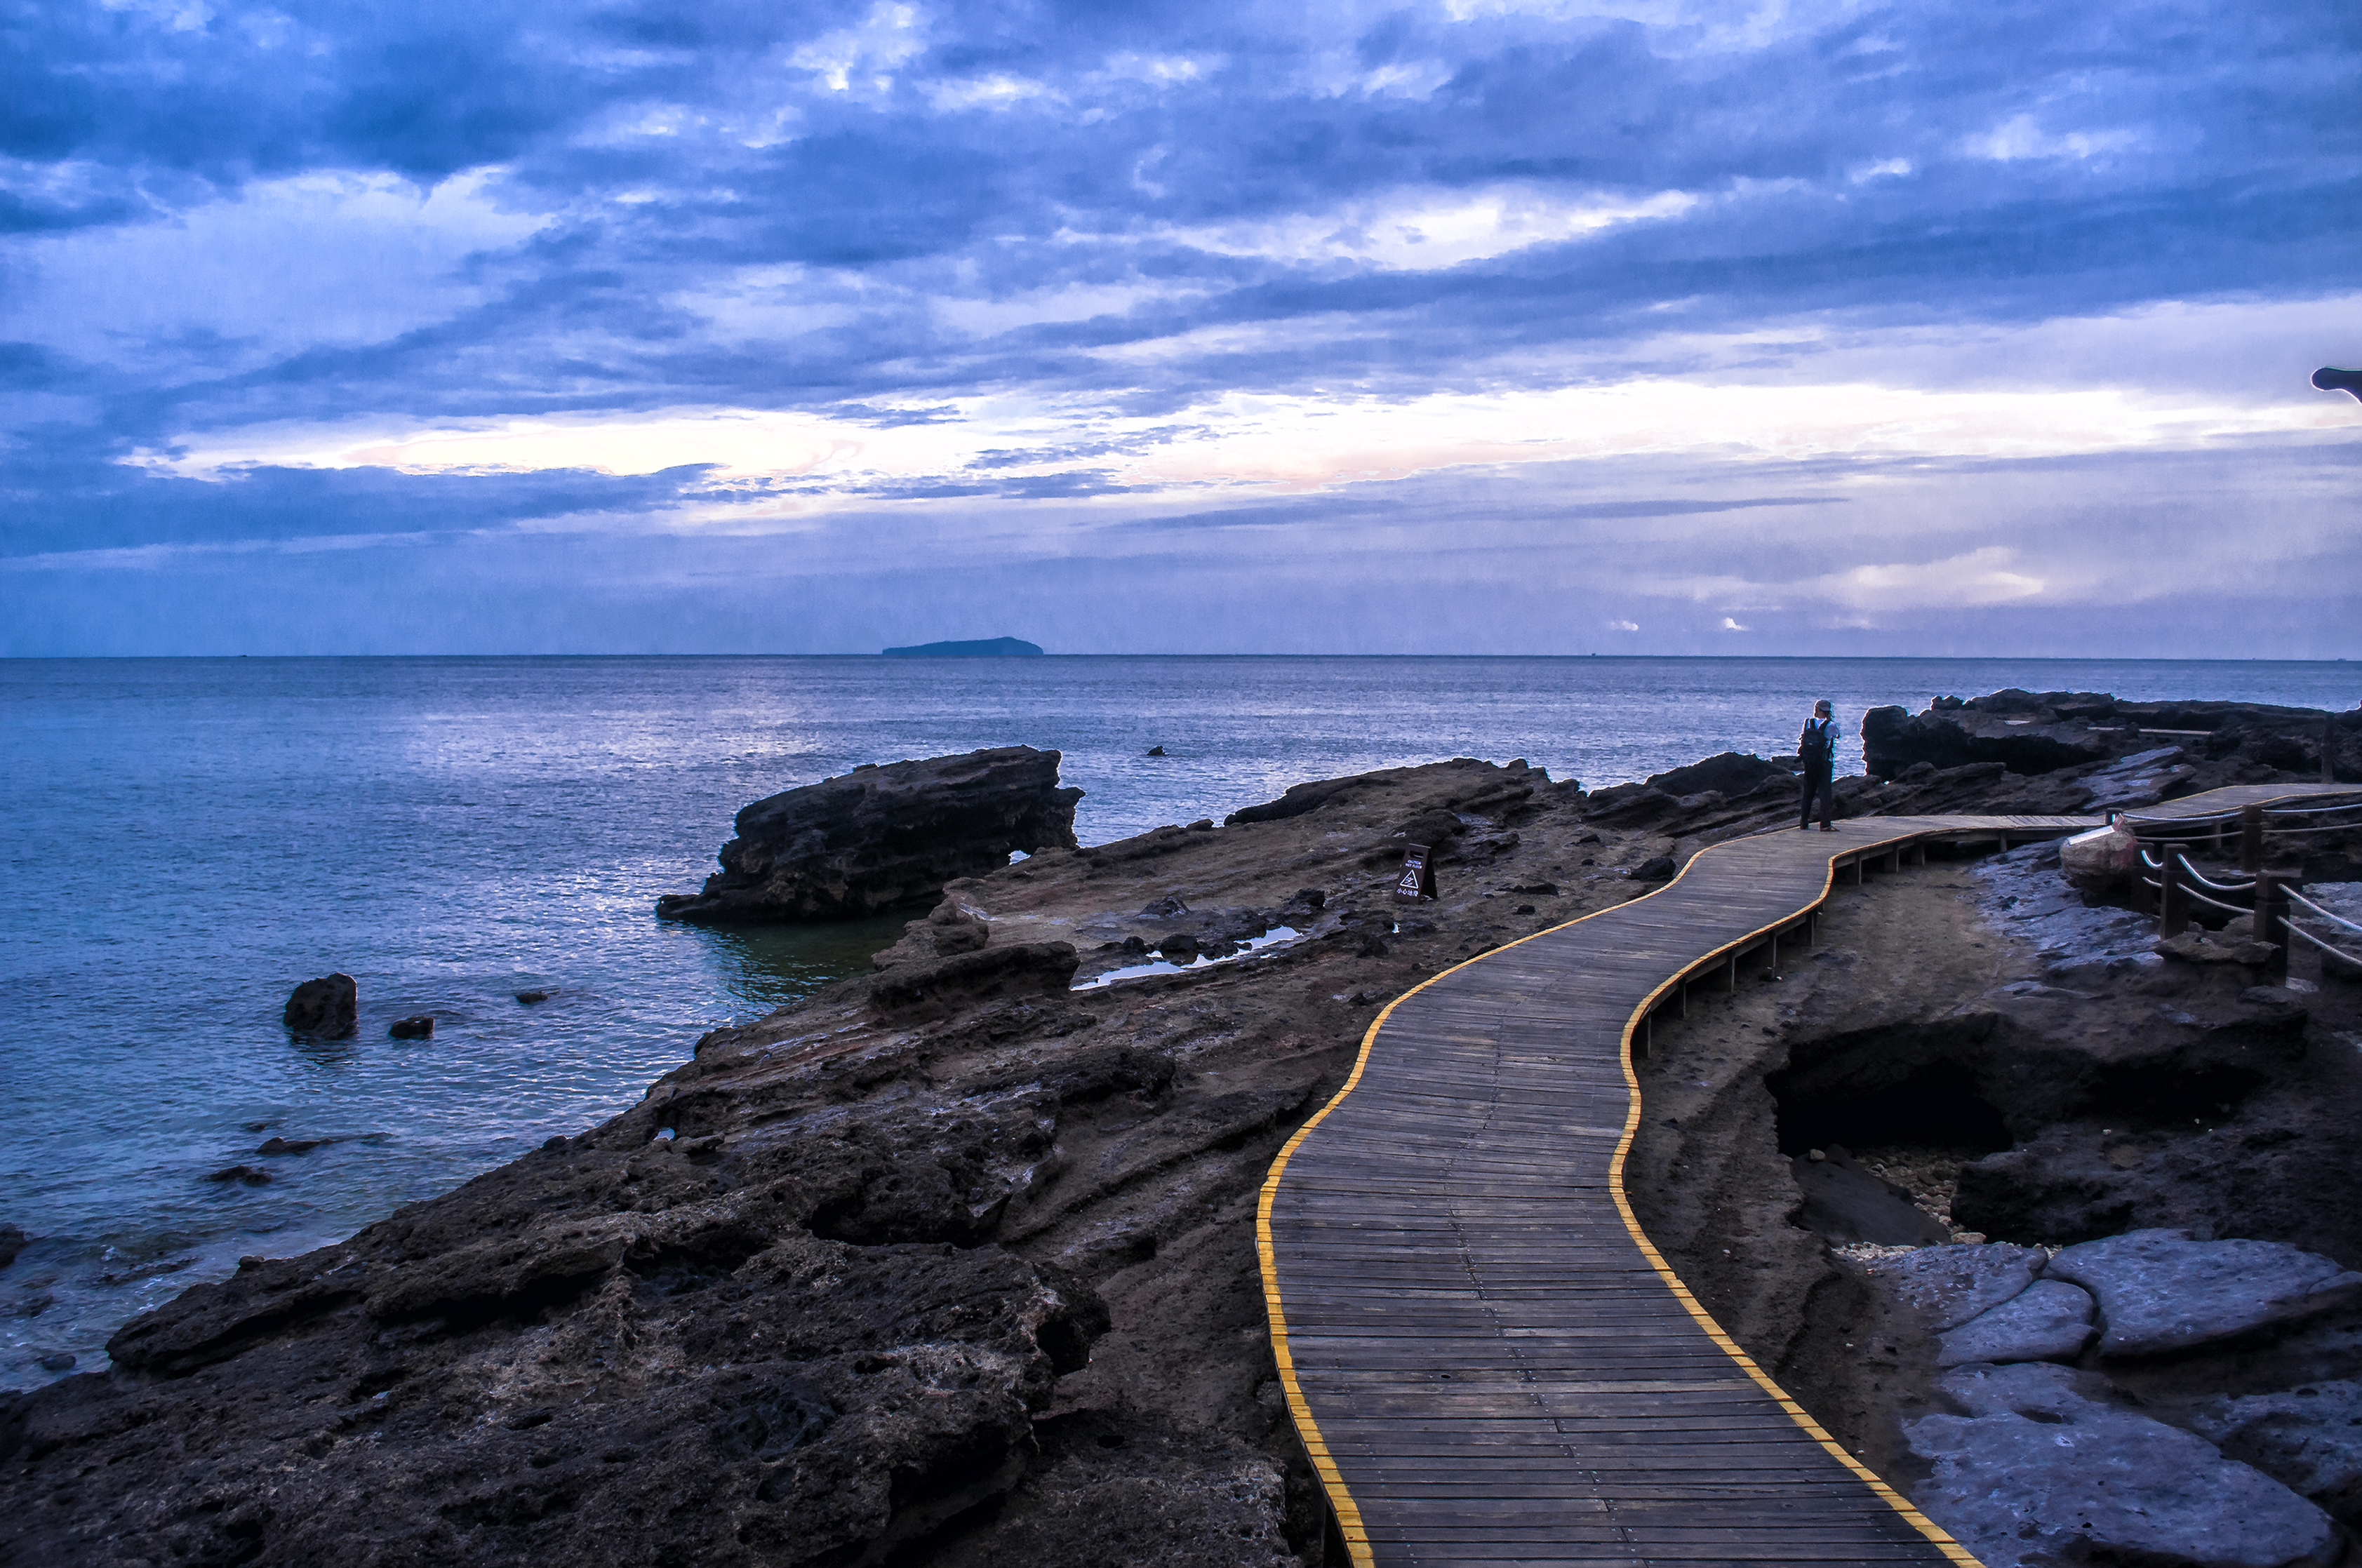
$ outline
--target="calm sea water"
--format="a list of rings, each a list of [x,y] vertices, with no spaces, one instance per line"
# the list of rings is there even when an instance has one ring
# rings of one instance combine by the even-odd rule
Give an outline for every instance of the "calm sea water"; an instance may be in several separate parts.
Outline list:
[[[1084,658],[976,661],[720,657],[2,661],[0,980],[10,1091],[0,1112],[0,1216],[37,1239],[0,1280],[0,1386],[42,1381],[44,1355],[103,1367],[105,1339],[134,1313],[254,1253],[296,1253],[626,1107],[712,1025],[756,1016],[865,965],[901,922],[746,933],[658,923],[652,900],[698,885],[741,804],[855,766],[1018,742],[1063,750],[1086,843],[1231,811],[1303,779],[1454,756],[1526,759],[1593,785],[1626,780],[1722,750],[1787,750],[1811,698],[1830,696],[1851,725],[1866,705],[2017,685],[2349,707],[2362,697],[2362,665],[1859,660]],[[278,1017],[294,982],[341,968],[359,980],[361,1031],[332,1044],[290,1040]],[[431,1042],[390,1041],[387,1022],[415,1011],[437,1016]],[[303,1155],[259,1156],[270,1136],[338,1140]],[[267,1186],[207,1178],[241,1163],[271,1170]],[[513,999],[527,987],[555,993],[535,1008]]]

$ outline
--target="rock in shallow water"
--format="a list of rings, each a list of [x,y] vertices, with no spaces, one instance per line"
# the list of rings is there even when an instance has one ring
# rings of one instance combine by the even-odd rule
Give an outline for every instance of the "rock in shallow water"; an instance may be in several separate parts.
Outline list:
[[[2015,1297],[1983,1313],[1942,1336],[1936,1364],[1951,1367],[1972,1363],[2014,1363],[2065,1359],[2078,1355],[2092,1337],[2093,1300],[2087,1291],[2062,1280],[2038,1280]]]
[[[435,1016],[423,1014],[395,1020],[389,1029],[389,1036],[397,1039],[424,1039],[432,1037],[435,1028]]]
[[[2157,1354],[2225,1340],[2343,1305],[2362,1296],[2362,1275],[2346,1272],[2332,1260],[2282,1243],[2242,1240],[2199,1242],[2178,1231],[2152,1228],[2066,1248],[2050,1258],[2048,1275],[2084,1286],[2096,1297],[2106,1326],[2099,1351],[2109,1357]]]
[[[1938,1386],[1972,1415],[1924,1417],[1905,1429],[1911,1450],[1934,1466],[1914,1499],[1989,1568],[2080,1562],[2132,1562],[2225,1568],[2323,1568],[2339,1555],[2338,1529],[2323,1511],[2250,1466],[2227,1459],[2202,1438],[2090,1397],[2083,1389],[2101,1385],[2058,1366],[2027,1364],[2006,1367],[1964,1367],[1946,1376]]]
[[[340,972],[302,982],[292,991],[283,1011],[283,1026],[299,1033],[333,1038],[352,1034],[357,1027],[357,983],[351,976]]]
[[[1083,791],[1056,784],[1061,753],[1015,746],[873,767],[760,800],[737,813],[735,835],[720,851],[722,868],[696,895],[668,895],[656,904],[660,916],[703,922],[778,922],[848,918],[939,897],[947,882],[1004,867],[1012,852],[1076,847],[1072,815]]]

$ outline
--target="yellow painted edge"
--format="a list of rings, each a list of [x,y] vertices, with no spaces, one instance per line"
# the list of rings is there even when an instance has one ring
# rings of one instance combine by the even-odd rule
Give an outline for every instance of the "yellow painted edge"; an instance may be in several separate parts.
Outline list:
[[[1718,844],[1698,851],[1673,878],[1639,899],[1628,900],[1486,951],[1430,977],[1388,1002],[1368,1026],[1352,1070],[1342,1087],[1287,1140],[1273,1162],[1258,1198],[1256,1243],[1275,1363],[1293,1421],[1325,1491],[1355,1568],[1375,1568],[1363,1522],[1296,1376],[1270,1225],[1272,1210],[1289,1160],[1305,1138],[1359,1086],[1379,1032],[1398,1005],[1447,977],[1503,952],[1666,892]],[[1659,999],[1691,970],[1685,967],[1651,990],[1628,1019],[1619,1039],[1619,1057],[1628,1090],[1626,1124],[1610,1161],[1608,1186],[1622,1222],[1652,1267],[1714,1343],[1732,1358],[1794,1422],[1960,1568],[1984,1568],[1981,1562],[1833,1439],[1793,1397],[1764,1373],[1691,1294],[1640,1228],[1623,1188],[1623,1170],[1641,1117],[1640,1088],[1631,1063],[1631,1034]],[[1830,856],[1820,895],[1799,910],[1702,955],[1694,968],[1777,930],[1828,899],[1838,856],[1869,846],[1849,841]],[[1898,845],[1950,830],[1919,828],[1876,843]]]

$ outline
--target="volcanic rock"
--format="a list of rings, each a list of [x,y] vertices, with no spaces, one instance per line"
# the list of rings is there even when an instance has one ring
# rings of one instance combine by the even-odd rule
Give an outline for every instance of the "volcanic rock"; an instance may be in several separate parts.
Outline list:
[[[1712,790],[1731,800],[1748,794],[1774,778],[1793,788],[1794,768],[1779,766],[1752,754],[1725,753],[1646,778],[1646,785],[1673,797],[1694,796]]]
[[[2283,1243],[2246,1240],[2194,1241],[2180,1230],[2148,1229],[2071,1246],[2051,1256],[2047,1275],[2085,1286],[2097,1298],[2107,1327],[2098,1348],[2105,1356],[2153,1355],[2241,1336],[2263,1328],[2307,1317],[2362,1297],[2362,1274],[2347,1272],[2332,1260]]]
[[[351,1035],[357,1028],[357,983],[351,976],[340,972],[303,982],[292,990],[282,1015],[285,1027],[298,1033],[330,1038]]]
[[[28,1242],[28,1237],[21,1228],[12,1223],[0,1224],[0,1270],[11,1265]]]
[[[2338,1529],[2325,1513],[2268,1475],[2223,1455],[2202,1438],[2090,1397],[2076,1375],[2060,1366],[2025,1364],[1959,1369],[1941,1379],[1940,1389],[1972,1413],[1923,1417],[1905,1429],[1912,1451],[1933,1465],[1914,1499],[1989,1568],[2073,1562],[2136,1562],[2215,1568],[2323,1568],[2340,1554]]]
[[[1895,705],[1871,709],[1864,715],[1861,732],[1869,773],[1888,780],[1922,760],[1941,768],[1979,761],[2000,761],[2018,774],[2037,775],[2102,762],[2125,765],[2124,776],[2095,793],[2127,798],[2144,792],[2131,781],[2154,775],[2158,798],[2167,798],[2185,786],[2192,774],[2173,772],[2187,763],[2232,761],[2318,777],[2324,745],[2338,778],[2362,778],[2362,711],[2334,715],[2323,711],[2239,702],[2127,702],[2099,693],[2033,692],[2012,689],[1964,702],[1942,699],[1916,716]],[[2191,755],[2179,758],[2159,754],[2178,747]],[[2175,745],[2160,748],[2158,742],[2169,735]]]
[[[736,835],[719,851],[723,870],[709,878],[700,895],[668,895],[657,902],[659,916],[703,922],[778,922],[848,918],[939,897],[948,881],[1004,867],[1011,852],[1075,847],[1073,812],[1083,791],[1056,784],[1060,753],[1015,746],[873,767],[757,801],[736,814]]]
[[[2241,1397],[2217,1397],[2202,1401],[2183,1415],[2184,1422],[2231,1457],[2256,1467],[2350,1523],[2362,1516],[2362,1382],[2334,1380],[2291,1389]]]
[[[1882,1261],[1878,1275],[1894,1294],[1919,1311],[1937,1333],[1951,1330],[2021,1295],[2041,1272],[2047,1253],[2039,1248],[1996,1242],[1930,1247]]]
[[[1843,1147],[1831,1144],[1821,1160],[1799,1154],[1790,1164],[1805,1200],[1798,1222],[1834,1241],[1893,1245],[1921,1245],[1949,1241],[1949,1229],[1913,1204],[1907,1190],[1885,1182],[1861,1167]]]
[[[1078,960],[1073,944],[1063,943],[1022,943],[961,953],[934,963],[896,966],[871,981],[869,994],[877,1014],[889,1019],[914,1020],[944,1016],[961,1007],[1004,997],[1058,996],[1068,991]]]
[[[945,956],[981,949],[989,944],[990,925],[981,911],[955,898],[947,898],[930,913],[925,921],[926,935],[936,955]]]
[[[2063,1280],[2038,1280],[2018,1296],[1942,1335],[1936,1364],[1951,1367],[1970,1363],[2010,1363],[2070,1359],[2080,1353],[2092,1337],[2093,1299],[2088,1292]]]
[[[430,1014],[420,1014],[396,1020],[389,1026],[389,1036],[397,1039],[424,1039],[432,1037],[435,1028],[435,1016]]]

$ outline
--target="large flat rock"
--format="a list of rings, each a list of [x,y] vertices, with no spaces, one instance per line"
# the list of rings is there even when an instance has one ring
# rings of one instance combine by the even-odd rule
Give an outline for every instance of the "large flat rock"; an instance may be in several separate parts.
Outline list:
[[[2330,1380],[2281,1391],[2241,1397],[2219,1397],[2201,1403],[2183,1417],[2186,1424],[2231,1456],[2265,1472],[2348,1522],[2362,1518],[2362,1382]]]
[[[1998,1243],[1933,1246],[1880,1261],[1873,1272],[1892,1293],[1924,1315],[1932,1330],[1940,1333],[1956,1328],[2018,1296],[2040,1275],[2047,1254],[2041,1248]]]
[[[2088,1396],[2073,1373],[2060,1367],[2031,1364],[1963,1368],[1947,1375],[1938,1386],[1972,1414],[1927,1416],[1911,1423],[1906,1433],[1912,1451],[1931,1463],[1931,1474],[1914,1491],[1915,1500],[1989,1568],[2082,1562],[2140,1562],[2204,1568],[2325,1568],[2341,1551],[2338,1528],[2323,1511],[2261,1472],[2226,1457],[2200,1437]]]
[[[734,836],[719,852],[722,867],[696,895],[668,895],[657,901],[659,916],[709,923],[765,923],[849,918],[938,899],[946,882],[1006,867],[1012,852],[1076,846],[1073,814],[1083,791],[1057,784],[1061,753],[1012,746],[856,770],[756,801],[736,813]]]
[[[2093,1337],[2094,1303],[2088,1291],[2060,1280],[2037,1280],[2018,1296],[1940,1336],[1937,1365],[1955,1366],[1973,1363],[2013,1363],[2068,1359],[2079,1354]]]
[[[2234,1338],[2340,1306],[2362,1295],[2362,1277],[2331,1260],[2283,1243],[2245,1240],[2195,1241],[2179,1230],[2142,1230],[2067,1248],[2051,1257],[2047,1275],[2083,1286],[2097,1298],[2105,1329],[2098,1348],[2107,1357],[2161,1354]]]

